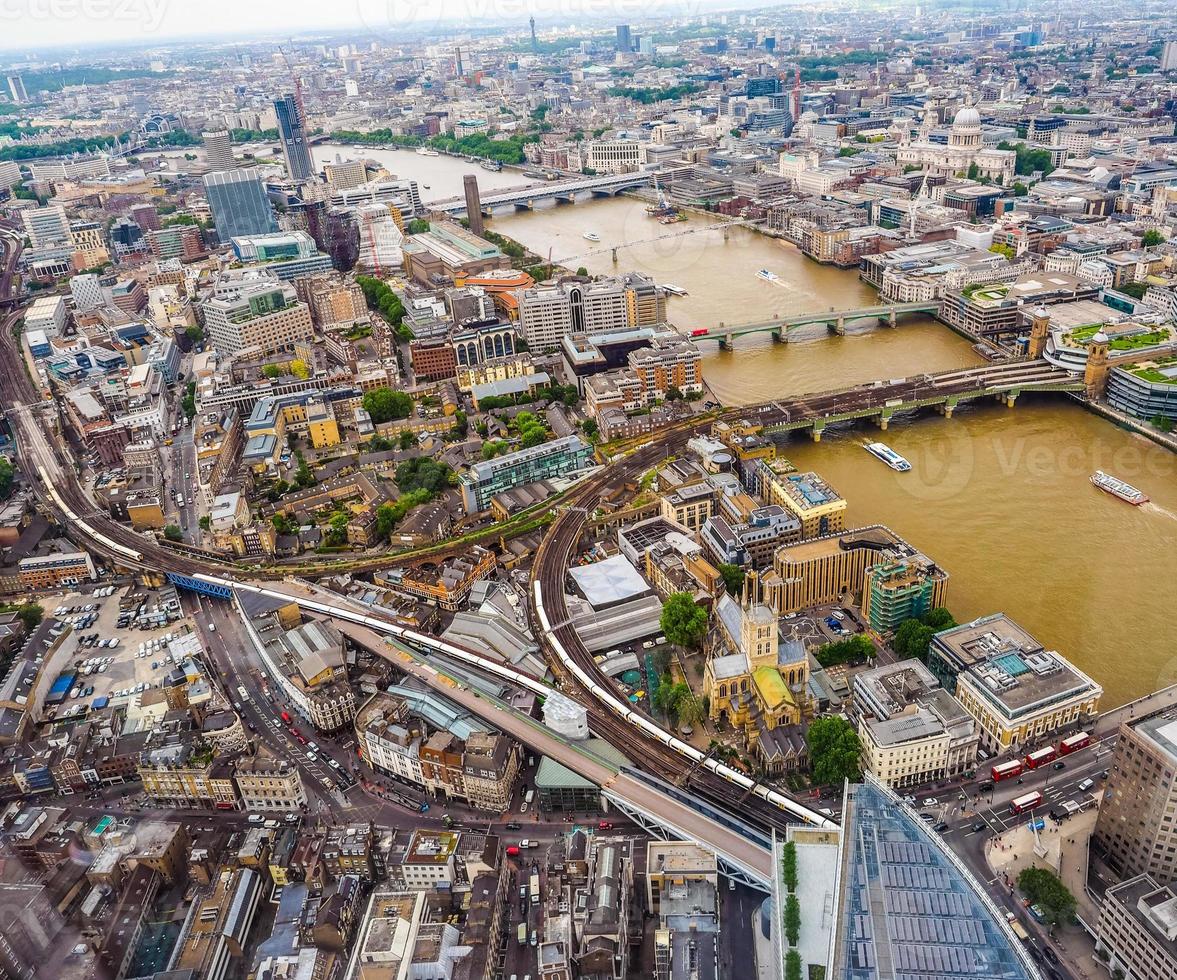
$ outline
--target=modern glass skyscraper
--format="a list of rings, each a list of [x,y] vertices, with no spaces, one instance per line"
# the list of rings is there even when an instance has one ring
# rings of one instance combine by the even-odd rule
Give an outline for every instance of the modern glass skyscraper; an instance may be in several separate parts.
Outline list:
[[[258,172],[252,168],[208,173],[204,178],[206,196],[213,215],[218,235],[223,243],[235,237],[266,234],[279,230],[276,219]]]
[[[314,166],[305,130],[305,121],[302,117],[295,94],[287,93],[282,98],[274,100],[274,106],[287,169],[290,179],[296,182],[304,182],[313,178]]]

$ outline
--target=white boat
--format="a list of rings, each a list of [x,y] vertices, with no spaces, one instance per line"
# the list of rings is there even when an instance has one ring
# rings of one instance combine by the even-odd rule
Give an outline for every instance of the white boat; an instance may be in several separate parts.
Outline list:
[[[766,269],[761,269],[756,273],[757,277],[769,281],[777,281],[780,277],[776,274]]]
[[[867,451],[881,460],[896,471],[905,472],[910,470],[911,466],[908,461],[885,444],[878,442],[865,444]]]
[[[422,146],[422,147],[417,148],[416,153],[419,155],[431,157],[435,157],[439,156],[439,152],[430,148]]]
[[[672,283],[664,283],[662,287],[665,292],[675,296],[685,296],[689,293],[682,287]]]
[[[1092,484],[1098,488],[1136,506],[1149,502],[1150,498],[1140,490],[1098,469],[1090,478]]]
[[[601,240],[599,235],[593,232],[585,232],[583,235],[584,239],[593,242],[598,242]]]

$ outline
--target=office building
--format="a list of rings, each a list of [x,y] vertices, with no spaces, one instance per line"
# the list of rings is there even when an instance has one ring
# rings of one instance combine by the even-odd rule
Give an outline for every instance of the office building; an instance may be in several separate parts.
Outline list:
[[[101,306],[106,302],[103,288],[97,275],[92,273],[88,273],[71,277],[69,285],[75,309],[79,312],[87,312]]]
[[[254,755],[245,757],[236,761],[235,776],[242,808],[249,811],[270,810],[289,812],[299,810],[307,801],[298,767],[277,756],[263,745],[259,745]]]
[[[57,295],[38,296],[26,310],[24,318],[24,330],[26,334],[40,330],[48,337],[58,336],[65,327],[67,319],[66,303],[64,297]]]
[[[1120,725],[1092,843],[1109,866],[1123,878],[1146,873],[1162,883],[1177,880],[1177,828],[1174,824],[1174,814],[1177,810],[1177,720],[1163,716]]]
[[[764,474],[762,484],[764,497],[767,503],[778,504],[801,520],[803,537],[814,538],[841,532],[845,527],[845,512],[848,504],[827,482],[814,472],[780,474],[770,470]]]
[[[403,250],[406,272],[418,281],[433,286],[445,278],[454,280],[510,267],[510,261],[499,248],[486,240],[478,237],[455,222],[436,222],[431,222],[429,232],[414,235],[403,244]]]
[[[1042,974],[983,888],[937,836],[886,788],[868,778],[865,783],[849,785],[844,800],[832,912],[833,947],[826,977],[835,978],[869,977],[873,980],[900,980],[907,977],[1003,978],[1007,980],[1037,980]],[[827,965],[823,947],[821,965]],[[809,964],[802,963],[803,977]]]
[[[477,236],[482,236],[484,229],[484,222],[477,179],[476,174],[465,174],[463,180],[467,219],[468,219],[470,231]]]
[[[1103,688],[1056,652],[1049,651],[1004,614],[998,613],[934,634],[929,650],[927,666],[980,724],[982,748],[993,754],[1020,748],[1030,741],[1047,737],[1065,727],[1085,724],[1095,715]]]
[[[868,568],[862,594],[862,613],[875,631],[881,634],[890,634],[907,619],[920,617],[934,609],[944,605],[948,573],[924,555],[916,553],[899,555]]]
[[[631,29],[629,25],[616,25],[616,43],[615,47],[617,52],[631,52],[633,48]]]
[[[214,348],[220,353],[232,354],[249,348],[259,356],[291,350],[297,342],[313,339],[313,327],[309,308],[298,300],[293,286],[271,280],[246,285],[227,298],[213,298],[203,304],[206,331]]]
[[[293,93],[288,93],[273,102],[288,176],[296,183],[305,183],[314,177],[314,165],[306,131],[306,122],[302,115],[300,103]]]
[[[460,479],[463,501],[468,513],[476,513],[487,509],[493,496],[500,492],[530,483],[566,475],[592,464],[593,448],[575,435],[571,435],[491,459],[477,462]]]
[[[1160,67],[1160,71],[1177,71],[1177,40],[1171,40],[1165,42],[1162,52]]]
[[[919,785],[926,782],[957,777],[975,768],[979,736],[975,721],[919,660],[904,660],[855,674],[852,689],[862,750],[863,767],[891,788]]]
[[[231,135],[227,129],[202,132],[201,137],[205,152],[206,162],[210,171],[225,171],[234,169],[236,165],[232,150]]]
[[[350,325],[367,322],[370,318],[362,288],[357,283],[332,274],[300,277],[294,283],[299,300],[308,303],[314,324],[321,328],[343,324]]]
[[[1149,874],[1142,874],[1106,889],[1100,909],[1095,947],[1097,957],[1104,961],[1112,976],[1119,976],[1129,980],[1169,980],[1177,975],[1177,892],[1172,885],[1162,885]]]
[[[400,268],[405,260],[402,246],[405,241],[401,226],[393,212],[386,203],[373,203],[357,205],[353,211],[357,223],[359,248],[356,264],[356,271],[374,272],[378,276],[388,271]]]
[[[234,253],[245,264],[264,264],[267,271],[280,280],[287,280],[332,271],[331,257],[319,251],[313,238],[303,230],[286,233],[282,232],[263,235],[234,237],[231,242]]]
[[[24,209],[20,212],[22,223],[34,249],[55,245],[60,245],[71,241],[70,224],[64,208],[59,204],[38,208]]]
[[[523,289],[517,293],[521,331],[532,349],[538,351],[559,348],[565,335],[594,335],[665,323],[665,292],[650,279],[638,273],[586,282],[575,280]],[[681,370],[701,380],[701,368],[688,354],[681,362]],[[679,348],[667,344],[668,356],[677,361]],[[663,369],[675,368],[672,362],[662,362]]]
[[[841,602],[845,595],[860,596],[865,586],[867,570],[880,563],[918,554],[913,548],[891,530],[881,525],[874,525],[778,548],[773,560],[773,571],[763,578],[767,601],[781,615],[818,605]]]
[[[7,84],[12,101],[17,104],[23,104],[30,101],[26,87],[23,78],[20,74],[9,74],[7,77]]]
[[[207,252],[200,227],[193,225],[172,225],[155,231],[149,231],[147,237],[152,254],[161,261],[175,258],[184,260],[197,258]]]
[[[247,168],[237,170],[208,173],[203,179],[207,200],[212,212],[218,235],[223,242],[232,238],[273,233],[279,231],[275,215],[257,169]]]

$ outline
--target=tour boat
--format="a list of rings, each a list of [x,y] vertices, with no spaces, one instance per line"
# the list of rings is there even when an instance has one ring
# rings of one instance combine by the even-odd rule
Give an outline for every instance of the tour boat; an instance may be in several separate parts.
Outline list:
[[[419,155],[431,157],[436,157],[440,155],[437,151],[425,146],[417,148],[416,153]]]
[[[1098,488],[1136,506],[1149,502],[1150,498],[1140,490],[1098,469],[1090,478],[1092,484]]]
[[[676,296],[685,296],[689,293],[682,287],[672,283],[664,283],[662,288],[666,293]]]
[[[594,232],[586,232],[583,234],[583,238],[589,241],[594,242],[598,242],[601,240],[599,235]]]
[[[909,471],[911,467],[910,463],[903,457],[895,452],[885,444],[878,442],[865,444],[866,450],[895,470],[902,472]]]
[[[769,281],[777,281],[780,277],[776,274],[766,269],[761,269],[756,273],[757,277]]]
[[[503,167],[501,162],[488,160],[480,163],[480,167],[485,170],[492,172],[497,172],[502,171]]]

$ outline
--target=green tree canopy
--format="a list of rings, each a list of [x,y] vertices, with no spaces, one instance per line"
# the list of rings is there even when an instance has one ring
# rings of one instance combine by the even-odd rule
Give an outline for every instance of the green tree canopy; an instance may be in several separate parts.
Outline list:
[[[362,401],[363,407],[370,415],[373,423],[378,424],[409,417],[413,408],[412,398],[404,391],[395,391],[387,387],[381,387],[365,392]]]
[[[11,494],[15,480],[15,471],[11,462],[5,457],[0,457],[0,498],[6,498]]]
[[[678,592],[670,595],[664,604],[660,620],[660,629],[670,642],[683,647],[696,647],[704,636],[707,626],[707,611],[695,603],[693,596],[687,592]]]
[[[1068,922],[1073,918],[1076,908],[1076,900],[1058,877],[1047,869],[1028,866],[1019,873],[1017,881],[1018,888],[1036,905],[1041,909],[1046,920],[1053,925],[1059,925]]]
[[[402,462],[398,465],[395,476],[396,486],[405,494],[421,488],[433,493],[440,491],[449,485],[452,471],[446,466],[426,457],[420,457]]]
[[[810,726],[806,735],[814,781],[819,785],[830,786],[840,785],[846,780],[856,781],[861,778],[861,746],[859,738],[853,727],[843,718],[832,715],[816,719]]]
[[[174,524],[167,524],[163,530],[164,536],[168,541],[178,542],[182,540],[183,536],[181,528]]]
[[[1165,241],[1165,237],[1161,231],[1157,229],[1148,229],[1142,237],[1142,244],[1146,247],[1152,247],[1160,244]]]
[[[737,597],[741,595],[745,578],[745,571],[742,566],[731,563],[722,563],[717,567],[724,581],[726,592],[732,596]]]
[[[823,645],[815,652],[815,658],[822,667],[829,667],[846,663],[856,663],[873,658],[875,654],[874,645],[868,637],[862,634],[858,634]]]

